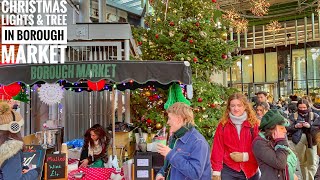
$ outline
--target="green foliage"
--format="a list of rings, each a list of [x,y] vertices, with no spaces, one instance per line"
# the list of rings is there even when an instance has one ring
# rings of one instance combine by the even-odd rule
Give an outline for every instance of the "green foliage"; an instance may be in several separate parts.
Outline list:
[[[215,71],[222,71],[228,69],[237,61],[238,57],[230,55],[236,50],[236,44],[232,41],[226,41],[226,37],[228,33],[223,24],[219,27],[216,23],[216,18],[221,16],[221,12],[216,9],[216,4],[209,0],[170,0],[166,12],[166,1],[158,0],[152,0],[151,5],[155,11],[145,18],[146,29],[141,27],[133,28],[133,34],[142,52],[140,59],[147,60],[182,61],[189,61],[193,72],[193,82],[194,96],[192,100],[192,106],[195,111],[195,121],[200,131],[207,139],[211,143],[212,136],[219,119],[220,119],[223,109],[223,103],[234,90],[210,82],[210,76]],[[165,117],[156,113],[158,115],[151,115],[160,110],[156,108],[145,109],[140,112],[146,114],[164,122]],[[138,95],[135,103],[143,104],[146,99]],[[202,102],[197,102],[200,97]],[[223,21],[221,23],[229,23]]]

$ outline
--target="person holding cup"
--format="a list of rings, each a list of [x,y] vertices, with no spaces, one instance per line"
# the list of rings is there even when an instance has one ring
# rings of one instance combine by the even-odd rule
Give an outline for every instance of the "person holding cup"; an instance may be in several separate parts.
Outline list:
[[[158,152],[165,157],[165,161],[164,165],[157,175],[155,180],[166,180],[191,179],[206,180],[211,179],[210,153],[210,149],[209,145],[204,137],[195,129],[194,125],[193,112],[191,107],[186,104],[180,102],[176,102],[166,110],[168,114],[168,119],[167,123],[170,127],[170,131],[172,134],[169,139],[169,146],[164,145],[160,143],[157,144],[157,148]]]

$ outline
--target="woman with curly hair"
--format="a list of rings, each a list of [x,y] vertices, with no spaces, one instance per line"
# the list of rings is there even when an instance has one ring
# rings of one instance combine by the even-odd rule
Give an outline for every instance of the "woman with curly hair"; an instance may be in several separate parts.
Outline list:
[[[228,98],[226,110],[217,127],[213,142],[213,146],[211,156],[211,163],[213,171],[213,180],[218,180],[222,179],[231,180],[258,180],[260,175],[257,162],[252,151],[252,143],[254,138],[258,136],[258,120],[254,111],[244,95],[240,93],[235,93]]]
[[[79,167],[88,167],[86,166],[95,167],[104,167],[104,163],[107,162],[107,152],[110,140],[110,138],[105,131],[101,125],[97,124],[87,130],[84,136],[84,145],[81,153]]]

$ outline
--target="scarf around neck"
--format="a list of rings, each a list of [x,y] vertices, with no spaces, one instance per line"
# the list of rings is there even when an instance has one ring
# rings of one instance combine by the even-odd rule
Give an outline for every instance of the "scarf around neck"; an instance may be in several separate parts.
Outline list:
[[[231,113],[229,113],[229,116],[232,122],[236,127],[237,133],[240,138],[240,135],[241,127],[244,121],[247,120],[247,113],[245,110],[244,113],[240,116],[235,116]]]
[[[169,146],[172,150],[174,148],[177,141],[179,139],[182,137],[189,131],[194,127],[192,124],[189,123],[185,125],[180,128],[180,129],[173,133],[171,137],[170,136]],[[165,179],[170,180],[170,173],[171,165],[169,161],[167,160],[165,160],[164,164],[165,168],[164,168],[167,173],[167,178]]]

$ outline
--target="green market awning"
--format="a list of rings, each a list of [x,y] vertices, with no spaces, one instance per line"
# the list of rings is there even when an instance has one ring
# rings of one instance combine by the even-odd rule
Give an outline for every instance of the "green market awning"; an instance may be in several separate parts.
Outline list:
[[[102,79],[105,79],[117,84],[123,84],[131,81],[136,86],[138,84],[157,83],[163,85],[168,85],[174,82],[179,82],[183,84],[191,84],[191,68],[189,62],[180,62],[172,61],[168,62],[162,61],[83,61],[79,62],[68,62],[64,64],[45,64],[41,65],[31,64],[0,65],[0,84],[7,85],[16,82],[21,82],[30,85],[39,82],[55,83],[62,79],[71,82],[77,82],[84,79],[94,81],[98,81]],[[133,89],[132,87],[127,89]]]

